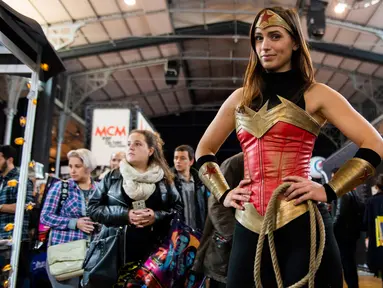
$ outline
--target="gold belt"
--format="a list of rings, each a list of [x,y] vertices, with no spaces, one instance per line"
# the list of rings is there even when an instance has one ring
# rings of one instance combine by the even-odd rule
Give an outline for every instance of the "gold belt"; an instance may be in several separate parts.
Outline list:
[[[275,230],[276,230],[282,227],[303,214],[308,211],[308,207],[307,203],[303,203],[297,206],[294,205],[294,201],[287,201],[278,199],[276,206],[277,211],[276,220],[276,225]],[[264,217],[259,214],[252,203],[245,203],[244,206],[245,210],[236,210],[235,217],[239,223],[248,229],[256,233],[260,233]]]

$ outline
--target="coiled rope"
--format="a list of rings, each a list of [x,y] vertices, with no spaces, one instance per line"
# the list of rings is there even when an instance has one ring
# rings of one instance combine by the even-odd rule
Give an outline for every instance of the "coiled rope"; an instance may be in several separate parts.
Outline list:
[[[276,204],[278,195],[285,192],[290,185],[291,184],[285,183],[279,186],[273,193],[267,207],[266,212],[259,237],[257,245],[254,267],[254,280],[257,288],[263,287],[261,281],[261,265],[262,253],[267,230],[268,232],[268,238],[273,266],[277,282],[278,288],[283,288],[283,283],[278,262],[274,240],[273,230],[275,230],[276,222]],[[305,277],[296,283],[287,288],[298,288],[302,287],[308,283],[310,288],[314,288],[315,275],[320,265],[322,259],[325,243],[325,230],[323,220],[318,208],[311,200],[307,201],[310,218],[310,255],[309,272]],[[317,223],[319,227],[319,247],[317,253],[316,228]]]

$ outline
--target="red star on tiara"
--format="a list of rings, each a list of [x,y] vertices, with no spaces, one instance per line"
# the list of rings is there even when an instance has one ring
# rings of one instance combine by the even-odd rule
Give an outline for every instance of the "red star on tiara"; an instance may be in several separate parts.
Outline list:
[[[270,13],[270,15],[268,10],[266,10],[261,17],[261,22],[259,23],[264,24],[262,23],[267,22],[268,25],[269,23],[269,18],[270,18],[274,16],[274,14]]]
[[[274,12],[270,10],[265,10],[267,11],[262,12],[257,22],[256,27],[259,28],[264,29],[270,26],[277,26],[285,28],[288,31],[293,34],[293,32],[289,25],[286,22],[281,16]]]

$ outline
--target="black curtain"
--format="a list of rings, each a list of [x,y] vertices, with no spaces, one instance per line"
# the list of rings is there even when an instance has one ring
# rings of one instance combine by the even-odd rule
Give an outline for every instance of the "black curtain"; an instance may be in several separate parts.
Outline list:
[[[21,162],[22,152],[23,145],[16,145],[14,140],[20,137],[24,138],[24,134],[25,128],[20,125],[20,117],[26,117],[28,104],[28,99],[25,97],[19,99],[17,107],[17,113],[14,118],[12,128],[12,133],[10,145],[11,145],[16,148],[17,152],[17,157],[15,160],[15,165],[19,167]]]
[[[0,145],[2,145],[4,140],[5,129],[6,125],[6,115],[4,111],[4,110],[7,106],[7,103],[5,102],[0,102]]]
[[[35,123],[34,130],[33,143],[31,157],[35,161],[44,164],[44,172],[49,172],[49,153],[51,145],[52,139],[52,132],[53,113],[55,106],[54,102],[57,90],[56,87],[56,78],[52,78],[46,83],[44,91],[39,94],[38,103],[36,111]]]

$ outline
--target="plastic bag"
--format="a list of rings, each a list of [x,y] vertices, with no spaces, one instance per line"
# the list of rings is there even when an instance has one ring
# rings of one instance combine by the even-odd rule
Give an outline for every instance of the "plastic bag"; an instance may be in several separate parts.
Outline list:
[[[200,288],[204,280],[203,275],[199,275],[191,271],[196,255],[197,250],[200,244],[201,233],[191,228],[178,219],[174,219],[172,223],[169,235],[138,269],[136,270],[134,279],[128,279],[125,288],[137,287],[144,288],[166,288],[171,287],[178,288]]]

